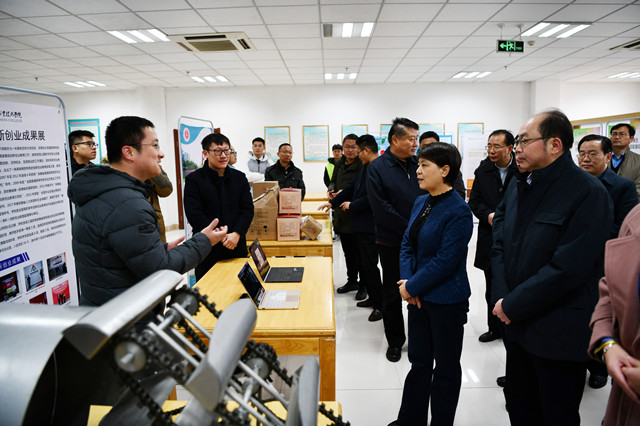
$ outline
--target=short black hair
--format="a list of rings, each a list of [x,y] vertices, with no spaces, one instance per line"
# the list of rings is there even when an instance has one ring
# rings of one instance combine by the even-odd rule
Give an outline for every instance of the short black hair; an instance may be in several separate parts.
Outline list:
[[[585,136],[579,141],[578,146],[579,151],[581,146],[584,142],[595,141],[600,141],[602,150],[605,155],[613,151],[613,145],[611,140],[607,137],[598,135],[591,134]]]
[[[70,133],[69,132],[68,138],[70,146],[74,145],[78,141],[82,139],[84,137],[88,137],[93,138],[95,137],[93,133],[89,131],[85,130],[76,130]]]
[[[358,136],[352,133],[348,134],[343,138],[342,144],[343,144],[348,140],[352,140],[356,141],[358,138]]]
[[[359,149],[362,150],[366,148],[369,148],[373,153],[377,153],[378,151],[378,145],[375,139],[372,135],[366,134],[357,138],[356,143]]]
[[[412,129],[419,130],[419,125],[411,120],[406,118],[400,117],[396,117],[393,121],[390,129],[388,135],[388,142],[391,143],[394,135],[401,139],[403,137],[407,134],[407,129]]]
[[[488,141],[492,137],[496,135],[504,135],[506,146],[513,146],[515,141],[513,134],[508,130],[504,129],[497,129],[499,130],[494,130],[489,136]]]
[[[148,127],[154,128],[155,127],[151,121],[147,119],[135,116],[121,116],[111,121],[106,130],[105,135],[105,140],[107,148],[107,156],[112,164],[119,163],[122,159],[122,147],[127,146],[131,146],[138,150],[140,149],[140,143],[145,136],[144,129]]]
[[[425,139],[430,138],[434,138],[438,143],[440,140],[439,136],[436,132],[432,131],[426,131],[420,136],[419,141],[420,142]]]
[[[229,139],[224,135],[220,133],[211,133],[203,138],[201,144],[204,151],[208,150],[212,144],[218,146],[220,146],[226,143],[230,147],[231,145]]]
[[[460,172],[461,157],[457,148],[451,144],[440,142],[435,142],[426,145],[418,151],[418,158],[426,160],[436,164],[439,167],[449,166],[449,173],[444,177],[443,181],[451,186]]]
[[[631,137],[632,138],[634,137],[636,132],[634,127],[627,123],[619,123],[617,124],[611,128],[611,132],[618,129],[619,128],[624,127],[622,126],[627,127],[629,134]]]
[[[290,143],[284,143],[280,144],[278,148],[278,152],[280,152],[280,151],[283,146],[287,146],[292,147]]]
[[[564,113],[557,109],[553,109],[540,113],[543,117],[538,129],[543,139],[547,139],[555,137],[559,138],[561,140],[564,153],[570,150],[574,142],[573,129],[572,124]]]
[[[338,144],[334,144],[332,147],[332,151],[338,149],[341,151],[343,151],[342,145]]]
[[[262,143],[264,147],[266,147],[266,143],[264,139],[260,137],[257,137],[252,140],[252,146],[254,142],[260,142]]]

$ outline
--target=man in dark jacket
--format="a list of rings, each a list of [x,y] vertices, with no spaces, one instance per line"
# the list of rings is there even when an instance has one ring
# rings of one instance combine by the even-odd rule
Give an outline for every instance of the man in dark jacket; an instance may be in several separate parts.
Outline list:
[[[75,175],[76,172],[87,166],[90,162],[96,158],[97,149],[97,145],[93,138],[94,138],[94,134],[92,132],[85,130],[77,130],[70,133],[68,137],[69,141],[70,156],[70,160],[72,167],[72,175]]]
[[[265,181],[278,181],[280,188],[296,188],[301,189],[301,199],[304,200],[306,190],[303,178],[303,174],[301,170],[295,166],[291,160],[292,158],[292,146],[288,143],[284,143],[279,146],[277,155],[279,159],[275,164],[267,168],[265,172]]]
[[[612,205],[606,190],[598,180],[578,168],[570,157],[570,149],[573,143],[573,128],[567,117],[559,111],[553,110],[534,116],[523,125],[515,142],[515,155],[519,172],[510,183],[493,219],[493,249],[491,258],[493,275],[492,298],[495,303],[493,311],[504,324],[503,335],[507,355],[505,397],[511,424],[552,424],[575,425],[580,424],[579,409],[586,375],[587,353],[590,336],[589,322],[598,297],[598,284],[603,266],[604,245],[609,233],[613,215]]]
[[[491,287],[492,277],[490,263],[490,252],[493,244],[492,237],[492,223],[496,207],[502,200],[504,193],[513,175],[518,172],[513,151],[514,138],[510,131],[500,129],[492,132],[488,139],[487,150],[487,156],[475,171],[475,178],[468,203],[472,211],[479,221],[475,261],[474,266],[484,271],[486,286],[485,297],[488,309],[487,315],[488,331],[479,336],[479,342],[489,342],[500,338],[500,320],[492,313],[493,305],[491,301]]]
[[[194,231],[198,231],[204,227],[214,218],[219,218],[220,224],[228,227],[228,232],[221,244],[213,248],[208,256],[195,270],[196,280],[200,280],[217,261],[225,259],[247,257],[248,252],[245,236],[253,218],[254,211],[252,198],[248,181],[244,173],[228,166],[229,157],[231,151],[229,139],[221,133],[212,133],[203,138],[202,143],[203,153],[206,157],[204,165],[187,176],[185,180],[184,199],[185,214]]]
[[[333,208],[333,215],[334,230],[339,236],[344,255],[347,268],[347,283],[337,289],[338,294],[357,290],[356,300],[364,300],[366,296],[365,283],[360,275],[360,282],[358,282],[359,267],[358,244],[353,229],[351,211],[340,209],[340,204],[335,204]],[[358,137],[354,134],[349,134],[344,137],[342,146],[344,154],[336,163],[332,178],[328,190],[327,195],[330,200],[337,194],[352,183],[359,174],[362,167],[362,161],[358,158],[356,141]]]
[[[226,234],[226,227],[215,229],[218,222],[216,218],[184,244],[178,245],[184,237],[166,244],[162,242],[154,209],[148,199],[152,188],[143,182],[161,173],[160,162],[164,155],[160,150],[156,133],[150,121],[139,117],[119,117],[112,121],[107,128],[105,138],[111,166],[90,166],[73,176],[68,188],[69,199],[77,206],[72,226],[72,244],[81,291],[80,305],[100,306],[123,292],[152,273],[162,269],[168,269],[184,273],[196,266]]]
[[[402,240],[416,198],[426,193],[419,188],[416,172],[418,166],[415,151],[418,145],[418,124],[406,118],[396,118],[391,127],[388,138],[390,146],[381,156],[371,162],[368,168],[367,191],[369,200],[374,216],[376,245],[383,271],[383,320],[388,347],[386,356],[389,361],[396,362],[401,359],[401,349],[406,340],[401,299],[398,288],[400,273],[399,257]]]
[[[382,319],[382,284],[378,267],[378,255],[375,244],[375,229],[372,210],[368,199],[366,187],[368,164],[378,157],[378,146],[373,135],[364,135],[357,138],[358,156],[363,165],[360,172],[354,182],[334,196],[329,203],[325,204],[319,208],[330,208],[339,209],[351,212],[352,228],[356,236],[357,248],[356,252],[359,262],[359,270],[361,281],[365,283],[369,298],[355,304],[359,307],[370,307],[374,308],[368,319],[373,322]]]

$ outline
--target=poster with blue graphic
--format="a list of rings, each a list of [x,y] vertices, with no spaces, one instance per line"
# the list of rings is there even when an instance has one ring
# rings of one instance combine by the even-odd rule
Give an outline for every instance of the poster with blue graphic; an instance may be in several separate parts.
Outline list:
[[[200,125],[190,125],[179,121],[179,135],[181,156],[182,172],[183,181],[188,174],[202,166],[204,162],[204,158],[201,143],[202,139],[213,132],[213,125],[210,121],[202,120]],[[196,119],[191,119],[191,121],[196,121]]]

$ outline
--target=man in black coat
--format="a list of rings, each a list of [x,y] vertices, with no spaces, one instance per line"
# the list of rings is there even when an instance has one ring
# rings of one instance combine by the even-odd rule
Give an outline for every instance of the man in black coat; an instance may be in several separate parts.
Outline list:
[[[247,257],[248,251],[245,237],[254,215],[253,202],[248,181],[244,173],[228,166],[229,157],[231,151],[229,139],[221,133],[213,133],[203,138],[202,143],[203,153],[206,157],[204,165],[187,176],[185,180],[184,197],[185,214],[194,231],[200,231],[212,218],[217,217],[221,225],[228,226],[228,233],[221,244],[214,247],[209,255],[195,270],[196,280],[200,279],[218,260]]]
[[[468,203],[473,213],[479,220],[475,261],[473,266],[484,271],[486,286],[485,297],[488,309],[487,315],[488,331],[479,336],[479,342],[489,342],[500,338],[500,320],[492,313],[493,305],[491,301],[491,284],[492,278],[490,262],[490,252],[493,244],[492,237],[492,223],[496,208],[503,198],[504,192],[513,176],[517,171],[513,150],[514,136],[507,130],[500,129],[492,132],[488,139],[487,150],[487,156],[475,171],[475,178]]]
[[[598,180],[578,168],[570,157],[570,149],[573,143],[573,131],[571,123],[561,111],[551,110],[532,117],[522,127],[515,142],[515,155],[519,172],[510,183],[493,219],[494,244],[491,258],[493,275],[492,298],[495,303],[493,312],[504,323],[503,338],[506,349],[506,384],[504,391],[508,413],[512,424],[552,424],[575,425],[580,424],[579,407],[585,382],[588,346],[590,337],[589,321],[598,298],[598,284],[603,266],[604,247],[613,218],[612,204],[606,190]]]
[[[402,239],[407,227],[413,205],[417,197],[426,193],[419,186],[416,173],[418,163],[415,154],[418,143],[418,124],[406,118],[395,118],[388,135],[389,149],[368,165],[367,192],[374,217],[376,245],[383,271],[383,303],[382,307],[385,335],[389,346],[386,353],[387,360],[397,362],[401,357],[401,349],[406,340],[402,308],[402,303],[397,284],[400,278],[400,269],[399,258]]]
[[[301,170],[295,166],[291,160],[292,158],[292,146],[288,143],[282,143],[279,147],[277,155],[279,159],[275,164],[267,168],[265,172],[265,181],[278,181],[280,188],[296,188],[301,189],[301,200],[304,200],[306,190],[303,178],[303,174]]]

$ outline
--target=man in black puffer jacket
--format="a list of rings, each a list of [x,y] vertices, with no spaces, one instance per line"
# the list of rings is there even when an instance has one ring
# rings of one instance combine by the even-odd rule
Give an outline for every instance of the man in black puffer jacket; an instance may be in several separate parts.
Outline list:
[[[217,228],[217,219],[190,240],[179,246],[184,237],[166,244],[162,242],[154,209],[148,199],[151,189],[144,181],[160,174],[160,162],[164,155],[160,150],[153,124],[148,120],[138,117],[119,117],[111,122],[107,129],[105,137],[111,167],[101,166],[89,166],[75,174],[68,187],[69,198],[77,206],[72,226],[72,244],[81,291],[80,304],[88,306],[100,306],[123,292],[147,276],[159,270],[166,269],[184,273],[193,268],[208,255],[214,245],[226,235],[226,227]]]

